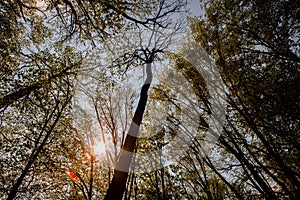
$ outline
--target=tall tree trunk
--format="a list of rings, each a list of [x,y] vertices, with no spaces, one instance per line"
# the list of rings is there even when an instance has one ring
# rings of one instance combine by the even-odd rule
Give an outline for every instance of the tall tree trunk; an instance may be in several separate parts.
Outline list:
[[[146,69],[147,77],[141,90],[139,102],[135,112],[128,132],[126,136],[124,144],[121,150],[120,155],[115,168],[112,181],[110,184],[104,200],[121,200],[126,187],[126,184],[130,166],[139,130],[139,127],[142,121],[145,108],[147,103],[148,93],[149,88],[152,81],[152,74],[151,63],[146,63]]]

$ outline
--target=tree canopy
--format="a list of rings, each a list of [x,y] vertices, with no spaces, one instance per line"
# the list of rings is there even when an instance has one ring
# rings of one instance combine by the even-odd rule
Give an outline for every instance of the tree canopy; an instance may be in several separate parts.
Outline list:
[[[300,9],[298,0],[259,1],[243,0],[207,0],[193,1],[151,0],[147,1],[121,0],[106,1],[102,0],[5,0],[0,2],[0,153],[0,197],[7,199],[175,199],[297,199],[300,190],[299,151],[300,54],[299,27]],[[188,15],[188,6],[199,5],[197,17]]]

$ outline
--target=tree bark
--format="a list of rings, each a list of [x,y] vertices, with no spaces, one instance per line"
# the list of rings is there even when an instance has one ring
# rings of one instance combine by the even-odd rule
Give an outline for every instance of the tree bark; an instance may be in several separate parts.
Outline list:
[[[139,127],[142,121],[145,108],[147,103],[148,93],[149,88],[152,81],[152,76],[151,63],[146,63],[146,67],[147,77],[141,90],[139,102],[135,112],[128,132],[125,139],[124,144],[122,147],[119,158],[115,167],[112,181],[110,184],[104,200],[121,200],[124,192],[126,188],[126,184],[130,167],[131,162],[139,130]]]

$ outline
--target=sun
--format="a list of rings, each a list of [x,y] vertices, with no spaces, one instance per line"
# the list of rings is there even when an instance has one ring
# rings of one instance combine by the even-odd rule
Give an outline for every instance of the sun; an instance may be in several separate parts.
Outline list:
[[[106,149],[105,144],[103,142],[99,142],[95,144],[94,147],[94,153],[95,155],[99,155],[105,153]]]

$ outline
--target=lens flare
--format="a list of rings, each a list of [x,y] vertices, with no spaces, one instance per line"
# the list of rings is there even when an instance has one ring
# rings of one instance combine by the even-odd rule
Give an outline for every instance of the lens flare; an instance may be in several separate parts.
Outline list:
[[[76,182],[76,183],[80,181],[78,177],[69,169],[65,169],[67,170],[65,171],[68,176],[69,176],[72,181]]]

